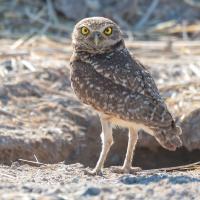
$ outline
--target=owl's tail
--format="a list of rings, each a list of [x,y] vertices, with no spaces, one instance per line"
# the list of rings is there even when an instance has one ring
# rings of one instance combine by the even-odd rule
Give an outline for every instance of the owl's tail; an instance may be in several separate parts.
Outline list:
[[[182,131],[180,127],[175,125],[175,123],[173,120],[172,123],[170,126],[170,127],[165,128],[167,127],[158,128],[154,129],[154,135],[156,139],[161,145],[163,147],[171,151],[175,151],[176,149],[177,148],[182,146],[182,142],[180,138],[180,136],[182,133]]]

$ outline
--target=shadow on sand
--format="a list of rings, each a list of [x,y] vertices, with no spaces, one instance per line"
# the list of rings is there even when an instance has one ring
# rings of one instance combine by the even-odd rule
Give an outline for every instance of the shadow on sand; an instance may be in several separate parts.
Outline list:
[[[156,175],[144,176],[146,175],[141,176],[127,175],[125,175],[120,178],[120,182],[130,185],[131,184],[141,184],[148,185],[146,184],[161,182],[159,181],[165,180],[172,184],[183,184],[195,182],[200,182],[200,178],[191,177],[184,175],[175,176],[171,175],[161,174],[154,174]]]

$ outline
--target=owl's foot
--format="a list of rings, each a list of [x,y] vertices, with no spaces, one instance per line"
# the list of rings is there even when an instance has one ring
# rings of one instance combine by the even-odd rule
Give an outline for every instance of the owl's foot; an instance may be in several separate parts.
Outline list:
[[[84,172],[85,175],[96,176],[97,175],[102,176],[103,174],[101,170],[97,170],[95,169],[91,170],[89,169],[85,169]]]
[[[134,174],[142,170],[140,167],[122,167],[116,166],[112,166],[110,167],[112,172],[120,174]]]

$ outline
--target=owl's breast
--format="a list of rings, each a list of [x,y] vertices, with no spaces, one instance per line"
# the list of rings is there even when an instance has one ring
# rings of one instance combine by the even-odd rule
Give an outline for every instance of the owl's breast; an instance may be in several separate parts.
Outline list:
[[[123,109],[123,112],[126,112],[124,107],[125,105],[123,101],[124,101],[126,95],[129,94],[129,91],[119,85],[115,84],[113,84],[113,82],[97,73],[95,69],[93,67],[86,63],[80,62],[73,62],[71,68],[71,81],[72,87],[77,97],[84,103],[91,106],[97,110],[106,114],[109,114],[114,113],[119,111],[119,114]]]
[[[87,62],[79,61],[75,61],[71,63],[71,79],[72,87],[74,91],[77,96],[82,102],[91,106],[97,110],[106,114],[120,118],[124,119],[128,119],[135,118],[134,113],[136,108],[138,109],[140,101],[141,96],[136,93],[134,93],[129,89],[119,84],[116,84],[111,80],[105,76],[96,71],[94,66]],[[139,99],[136,104],[134,98]]]
[[[99,110],[102,106],[106,107],[107,106],[103,104],[107,103],[108,97],[106,94],[106,89],[109,83],[105,82],[107,81],[102,80],[102,77],[89,65],[85,63],[81,62],[72,62],[71,65],[71,84],[74,91],[77,97],[84,103],[90,105]]]

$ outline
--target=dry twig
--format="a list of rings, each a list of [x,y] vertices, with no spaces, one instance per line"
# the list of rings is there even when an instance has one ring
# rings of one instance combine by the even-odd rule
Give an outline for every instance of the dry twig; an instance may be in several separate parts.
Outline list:
[[[4,115],[9,117],[10,118],[15,118],[17,117],[13,114],[7,111],[0,109],[0,115]]]
[[[38,167],[46,164],[44,163],[42,163],[37,161],[33,161],[22,159],[18,159],[18,161],[22,163],[29,164],[30,166],[34,166]]]
[[[155,173],[164,172],[168,172],[183,171],[187,171],[196,170],[200,170],[200,161],[198,162],[197,162],[185,165],[178,166],[172,167],[162,168],[156,169],[144,170],[140,173],[146,172],[144,173]]]
[[[8,178],[15,179],[17,178],[14,176],[2,173],[0,173],[1,176],[4,176]]]
[[[58,18],[53,5],[52,2],[52,0],[47,0],[47,2],[48,14],[51,21],[53,21],[54,24],[58,24],[59,23]]]
[[[143,16],[139,21],[134,27],[134,30],[139,30],[143,27],[150,17],[159,3],[159,0],[154,0],[149,7],[145,15],[143,15]]]
[[[1,58],[10,57],[15,57],[22,56],[20,57],[24,56],[28,56],[31,54],[28,52],[0,52],[0,58],[3,57]]]
[[[191,6],[192,6],[196,8],[200,8],[200,2],[199,2],[192,0],[184,0],[184,2]]]
[[[37,15],[35,17],[35,15],[31,13],[29,9],[26,9],[26,14],[31,20],[36,21],[45,26],[48,24],[49,28],[53,29],[58,31],[71,32],[71,28],[70,30],[66,25],[58,24],[59,23],[55,24],[49,23],[49,22],[41,18]]]

